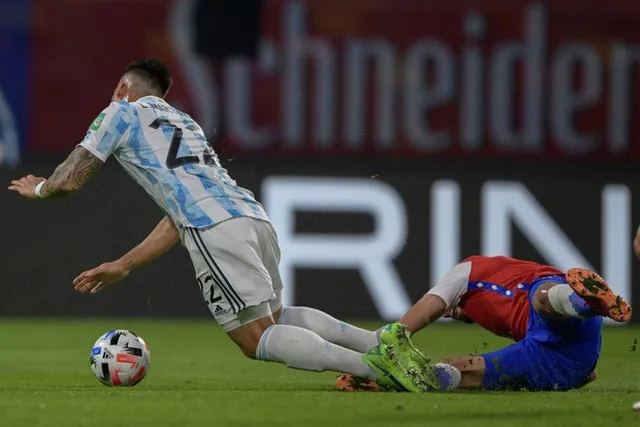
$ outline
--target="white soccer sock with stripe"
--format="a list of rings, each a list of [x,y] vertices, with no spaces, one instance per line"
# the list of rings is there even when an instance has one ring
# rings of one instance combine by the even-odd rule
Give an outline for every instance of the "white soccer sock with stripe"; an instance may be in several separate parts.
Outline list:
[[[548,290],[548,301],[555,312],[561,316],[579,318],[590,318],[596,315],[585,301],[577,295],[569,285],[559,284],[552,287]]]
[[[312,331],[316,333],[325,340],[356,351],[360,353],[365,353],[379,344],[377,331],[369,331],[338,320],[331,316],[321,311],[307,307],[287,307],[282,310],[278,324],[297,326]]]
[[[283,363],[292,368],[314,371],[323,371],[328,370],[343,373],[348,373],[375,381],[376,374],[362,361],[362,354],[326,341],[314,332],[297,326],[276,324],[266,329],[259,342],[256,357],[259,360]]]

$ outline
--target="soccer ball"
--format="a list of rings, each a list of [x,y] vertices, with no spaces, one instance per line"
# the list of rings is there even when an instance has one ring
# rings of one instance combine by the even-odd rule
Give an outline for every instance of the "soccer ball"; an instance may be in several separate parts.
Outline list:
[[[100,337],[95,343],[91,351],[90,363],[93,373],[100,382],[108,386],[134,386],[142,381],[149,369],[151,360],[148,346],[143,339],[131,331],[123,330],[112,330]]]

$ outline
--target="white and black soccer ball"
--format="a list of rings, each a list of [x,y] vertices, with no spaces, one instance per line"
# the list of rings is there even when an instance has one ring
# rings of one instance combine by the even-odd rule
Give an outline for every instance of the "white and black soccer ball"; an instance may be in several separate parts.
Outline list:
[[[100,337],[93,346],[90,359],[91,369],[98,380],[108,386],[134,386],[142,381],[148,372],[151,360],[148,346],[144,340],[131,331],[123,330],[112,330]]]

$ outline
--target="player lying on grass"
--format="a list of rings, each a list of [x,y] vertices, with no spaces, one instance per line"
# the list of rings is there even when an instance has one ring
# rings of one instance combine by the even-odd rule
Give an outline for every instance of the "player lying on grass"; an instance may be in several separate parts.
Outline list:
[[[580,387],[595,378],[595,368],[600,354],[603,317],[608,317],[618,322],[627,322],[631,316],[631,309],[624,299],[613,292],[599,275],[584,269],[574,269],[564,272],[553,267],[506,257],[472,256],[452,268],[439,282],[396,323],[387,326],[380,335],[381,344],[365,355],[365,361],[380,373],[403,369],[409,375],[395,378],[409,391],[469,389],[499,390],[503,389],[556,390],[567,390]],[[515,343],[498,351],[479,355],[455,357],[433,365],[413,346],[409,337],[444,315],[469,323],[474,323],[497,335],[514,339]],[[337,387],[343,390],[378,389],[377,384],[347,375],[338,378]]]
[[[171,77],[165,65],[155,60],[141,59],[128,66],[113,93],[112,102],[92,123],[84,139],[48,179],[27,176],[12,182],[9,189],[31,199],[46,199],[64,196],[83,187],[109,157],[113,155],[125,170],[154,200],[166,215],[146,239],[120,259],[82,273],[74,281],[76,291],[95,293],[124,278],[134,269],[154,260],[180,241],[189,252],[202,293],[214,318],[248,358],[284,363],[290,367],[314,371],[331,370],[350,373],[373,380],[377,374],[362,361],[362,354],[378,344],[377,333],[347,325],[320,311],[303,307],[282,308],[281,299],[282,282],[278,270],[280,255],[276,234],[262,206],[250,191],[238,186],[222,166],[199,125],[188,115],[170,106],[164,99],[171,85]]]

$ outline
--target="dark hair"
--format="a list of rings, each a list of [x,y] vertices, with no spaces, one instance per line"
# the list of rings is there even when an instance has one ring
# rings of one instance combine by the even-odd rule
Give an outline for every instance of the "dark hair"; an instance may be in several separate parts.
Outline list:
[[[164,97],[170,89],[172,82],[172,76],[167,66],[160,61],[150,58],[141,58],[130,63],[126,68],[124,74],[132,73],[146,80],[150,85],[152,87],[158,91],[160,96]]]

